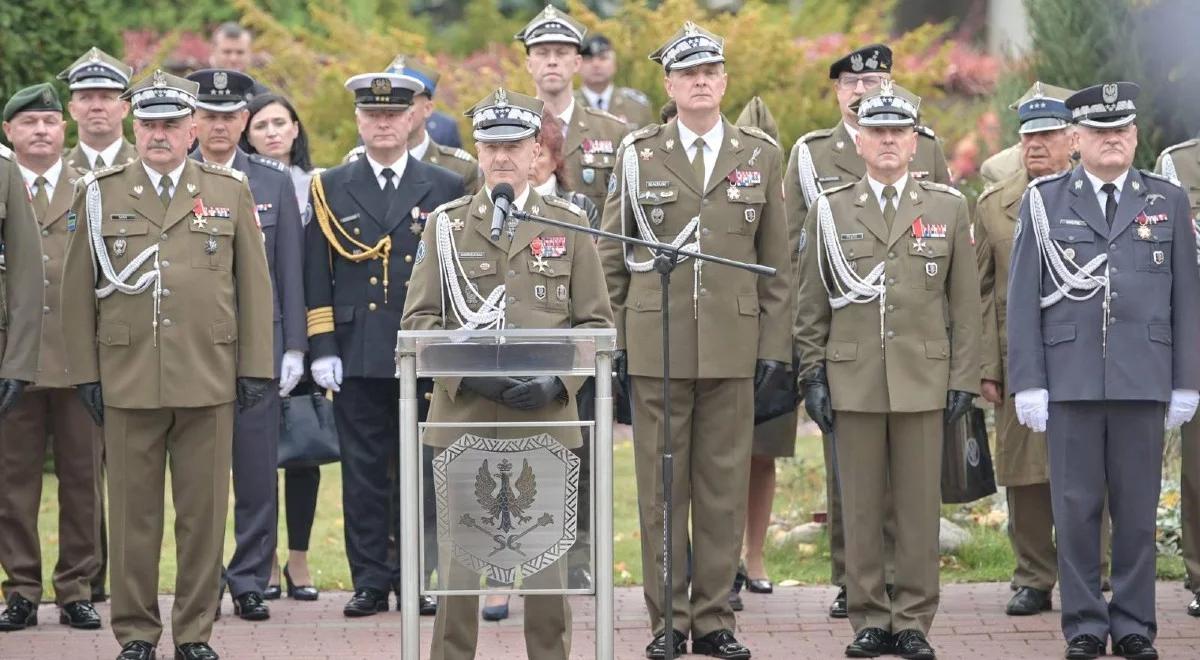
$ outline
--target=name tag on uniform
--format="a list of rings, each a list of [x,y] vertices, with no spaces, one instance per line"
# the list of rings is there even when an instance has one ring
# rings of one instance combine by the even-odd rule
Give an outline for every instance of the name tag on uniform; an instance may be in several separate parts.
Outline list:
[[[344,224],[350,222],[358,220],[361,215],[356,213],[342,218],[339,218],[339,222]]]
[[[860,240],[864,238],[864,233],[844,233],[839,235],[840,240]]]
[[[1059,219],[1058,224],[1062,225],[1077,226],[1086,226],[1086,222],[1082,220],[1076,219]]]
[[[667,181],[647,181],[646,183],[647,187],[652,188],[665,188],[671,186],[671,181]]]
[[[109,215],[110,220],[121,221],[127,221],[134,220],[137,218],[136,214],[113,213]]]
[[[460,251],[456,254],[462,259],[480,259],[484,258],[484,253],[481,251],[477,252],[471,251]]]
[[[818,183],[828,183],[842,180],[840,176],[823,176],[818,178]]]

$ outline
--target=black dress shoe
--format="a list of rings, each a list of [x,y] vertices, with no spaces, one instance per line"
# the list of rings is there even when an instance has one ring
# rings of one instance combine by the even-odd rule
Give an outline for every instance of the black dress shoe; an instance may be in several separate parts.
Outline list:
[[[705,655],[726,660],[747,660],[752,657],[750,650],[744,645],[737,641],[731,631],[724,629],[711,632],[704,636],[693,640],[692,647],[692,653],[698,655]]]
[[[282,595],[282,590],[280,585],[268,585],[266,589],[263,592],[263,599],[268,601],[280,599]]]
[[[651,643],[646,647],[645,654],[646,658],[653,660],[660,660],[666,657],[667,653],[667,636],[665,632],[661,632],[655,636]],[[687,635],[677,630],[672,630],[673,657],[679,657],[685,655],[687,651]]]
[[[63,605],[60,612],[60,623],[68,625],[72,628],[87,630],[99,629],[101,625],[101,618],[91,602],[86,600],[80,600]]]
[[[765,594],[769,594],[773,593],[773,583],[768,579],[747,579],[747,588],[751,593]]]
[[[1187,613],[1191,616],[1196,617],[1200,617],[1200,591],[1196,591],[1192,600],[1187,607]]]
[[[829,609],[829,617],[834,618],[843,619],[848,618],[847,599],[846,587],[842,586]]]
[[[352,597],[343,608],[343,615],[349,617],[359,617],[370,616],[380,612],[388,611],[389,607],[387,593],[373,588],[363,588],[355,591]]]
[[[1147,637],[1137,634],[1130,634],[1123,637],[1113,645],[1113,655],[1119,656],[1136,660],[1157,660],[1159,654]]]
[[[314,601],[319,599],[319,590],[311,585],[296,585],[291,576],[286,563],[283,569],[283,574],[286,584],[288,597],[296,600],[307,601]]]
[[[37,606],[17,593],[12,593],[8,599],[6,608],[0,615],[0,632],[5,632],[22,630],[27,627],[37,625]]]
[[[195,643],[187,643],[181,644],[175,647],[175,660],[219,660],[219,655],[206,643],[199,642]]]
[[[859,631],[851,644],[847,646],[845,653],[846,657],[861,658],[872,658],[892,652],[892,638],[890,633],[880,628],[874,627],[868,627]]]
[[[124,645],[116,660],[156,660],[156,647],[149,642],[140,640],[135,640]]]
[[[731,589],[728,596],[728,602],[733,612],[740,612],[744,610],[744,603],[740,594],[737,590]]]
[[[244,620],[251,621],[262,621],[270,618],[270,613],[269,608],[266,604],[261,593],[253,591],[233,597],[234,613]]]
[[[1051,593],[1026,586],[1023,586],[1011,597],[1006,606],[1006,614],[1010,616],[1023,616],[1034,615],[1051,609]]]
[[[421,595],[419,598],[419,614],[422,616],[431,616],[436,615],[438,606],[436,597],[429,595]]]
[[[1091,660],[1097,658],[1105,653],[1106,648],[1104,642],[1094,635],[1088,634],[1081,634],[1071,639],[1068,644],[1065,655],[1066,660]]]
[[[108,597],[105,589],[101,586],[92,588],[90,599],[92,603],[103,603],[107,601]]]
[[[912,629],[907,629],[901,631],[894,636],[893,645],[893,652],[903,658],[910,660],[935,660],[936,656],[934,651],[922,632]]]

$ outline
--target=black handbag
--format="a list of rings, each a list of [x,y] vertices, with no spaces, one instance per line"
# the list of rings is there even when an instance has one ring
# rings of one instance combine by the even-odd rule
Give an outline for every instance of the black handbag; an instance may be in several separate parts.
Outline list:
[[[282,398],[281,430],[278,451],[278,468],[294,468],[313,467],[340,461],[339,441],[335,424],[332,401],[326,397],[323,390],[316,389],[311,393]]]
[[[945,428],[941,480],[942,502],[947,504],[972,502],[991,495],[997,492],[984,411],[972,405],[969,412]]]

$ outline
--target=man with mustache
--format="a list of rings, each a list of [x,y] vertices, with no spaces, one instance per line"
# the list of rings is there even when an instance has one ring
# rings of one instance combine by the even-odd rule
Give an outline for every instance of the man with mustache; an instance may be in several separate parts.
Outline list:
[[[1062,626],[1068,660],[1084,660],[1104,655],[1110,636],[1114,655],[1145,660],[1159,657],[1153,643],[1157,629],[1155,608],[1156,530],[1164,432],[1192,419],[1200,394],[1200,278],[1187,196],[1172,180],[1132,168],[1138,137],[1135,102],[1140,88],[1133,82],[1112,82],[1086,88],[1065,99],[1077,129],[1080,166],[1033,181],[1024,194],[1013,251],[1007,305],[1008,364],[1007,389],[1014,394],[1017,419],[1036,433],[1046,431],[1062,605]],[[1113,524],[1112,597],[1107,603],[1100,590],[1100,520],[1106,497]]]

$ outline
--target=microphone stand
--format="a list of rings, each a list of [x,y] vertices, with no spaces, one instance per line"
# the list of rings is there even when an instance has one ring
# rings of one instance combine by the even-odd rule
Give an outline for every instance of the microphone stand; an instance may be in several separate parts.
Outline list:
[[[769,277],[776,275],[776,268],[743,262],[684,249],[668,244],[645,240],[539,216],[513,208],[509,214],[519,220],[531,221],[563,229],[648,248],[654,256],[654,269],[660,275],[663,374],[662,379],[664,414],[661,463],[664,512],[663,615],[666,640],[666,660],[674,660],[673,611],[673,581],[672,533],[673,511],[672,495],[673,483],[673,456],[671,445],[670,373],[670,335],[669,288],[671,274],[677,265],[677,257],[682,254],[697,260],[707,261]]]

